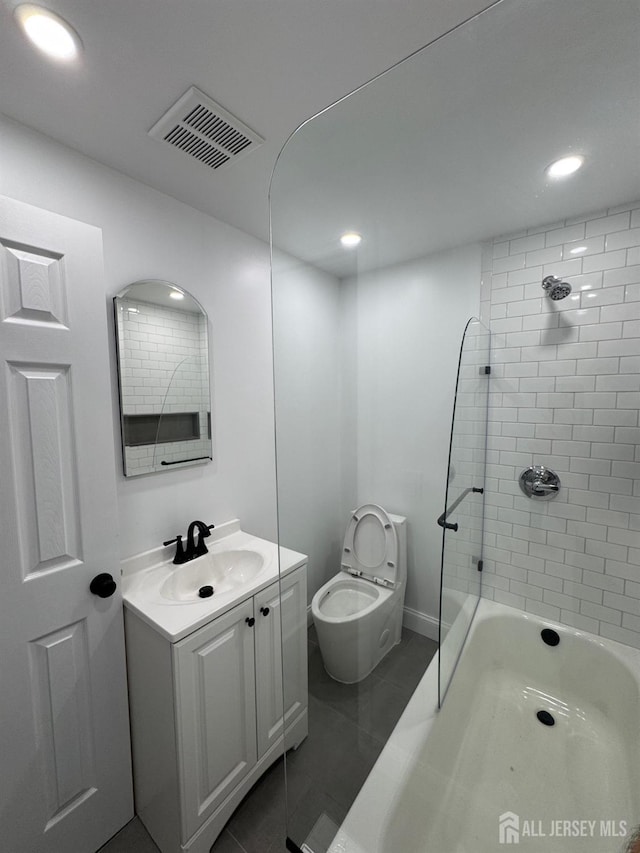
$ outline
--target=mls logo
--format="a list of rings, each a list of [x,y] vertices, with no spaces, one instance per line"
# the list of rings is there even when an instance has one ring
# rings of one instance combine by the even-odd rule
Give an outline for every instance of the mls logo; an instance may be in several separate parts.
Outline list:
[[[506,812],[499,816],[499,844],[518,844],[520,833],[520,820],[518,815],[512,812]]]

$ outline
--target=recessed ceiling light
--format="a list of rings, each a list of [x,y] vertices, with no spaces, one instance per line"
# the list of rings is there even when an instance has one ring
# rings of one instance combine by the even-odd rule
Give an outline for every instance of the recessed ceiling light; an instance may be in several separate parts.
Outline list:
[[[584,157],[577,155],[572,155],[557,160],[550,164],[545,171],[550,178],[561,178],[569,176],[578,170],[584,164]]]
[[[31,4],[22,4],[15,8],[15,16],[29,39],[37,47],[49,56],[57,60],[70,61],[78,57],[81,47],[81,41],[77,33],[66,21],[56,14],[43,7]]]
[[[172,289],[169,295],[173,299],[180,300],[184,299],[184,293],[181,291],[177,289]]]
[[[355,232],[347,232],[340,237],[340,241],[343,247],[348,248],[352,248],[356,246],[360,243],[362,239],[361,235]]]

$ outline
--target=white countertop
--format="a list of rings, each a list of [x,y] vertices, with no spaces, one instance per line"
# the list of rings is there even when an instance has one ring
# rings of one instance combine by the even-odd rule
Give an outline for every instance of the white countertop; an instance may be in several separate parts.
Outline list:
[[[282,547],[278,548],[277,544],[251,535],[241,530],[239,520],[234,520],[217,526],[206,541],[209,552],[213,554],[231,550],[248,550],[257,552],[263,557],[264,567],[256,577],[240,589],[189,602],[171,600],[160,595],[160,589],[172,572],[179,572],[183,566],[172,563],[175,546],[157,548],[124,560],[121,565],[123,599],[125,607],[150,625],[171,642],[177,642],[246,599],[307,562],[306,555]]]

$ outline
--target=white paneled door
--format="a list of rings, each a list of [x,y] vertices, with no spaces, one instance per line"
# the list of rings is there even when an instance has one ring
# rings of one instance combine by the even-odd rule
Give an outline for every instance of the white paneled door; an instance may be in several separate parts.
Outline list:
[[[93,853],[133,815],[123,629],[118,560],[114,449],[101,230],[0,196],[0,764],[0,848],[8,853]],[[115,594],[107,581],[92,594],[89,583],[99,574],[110,574],[118,582]]]

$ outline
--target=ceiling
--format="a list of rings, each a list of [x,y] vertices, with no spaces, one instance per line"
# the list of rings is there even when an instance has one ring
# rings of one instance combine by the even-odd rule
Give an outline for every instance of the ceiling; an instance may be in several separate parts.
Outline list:
[[[45,4],[75,26],[85,46],[80,67],[66,67],[46,59],[27,43],[12,19],[17,0],[0,0],[0,112],[136,179],[262,239],[268,238],[268,189],[272,169],[282,145],[301,122],[488,5],[490,0],[183,0],[44,0]],[[193,84],[265,138],[266,143],[227,169],[216,172],[148,136],[149,128]]]
[[[274,173],[272,196],[274,244],[295,256],[342,277],[417,258],[436,251],[558,222],[640,199],[640,3],[636,0],[617,0],[613,5],[599,0],[509,0],[494,7],[374,81],[300,129],[288,143]],[[584,167],[570,178],[553,182],[544,170],[555,159],[575,152],[585,156]],[[341,232],[355,230],[364,237],[357,250],[345,251],[338,242]]]

